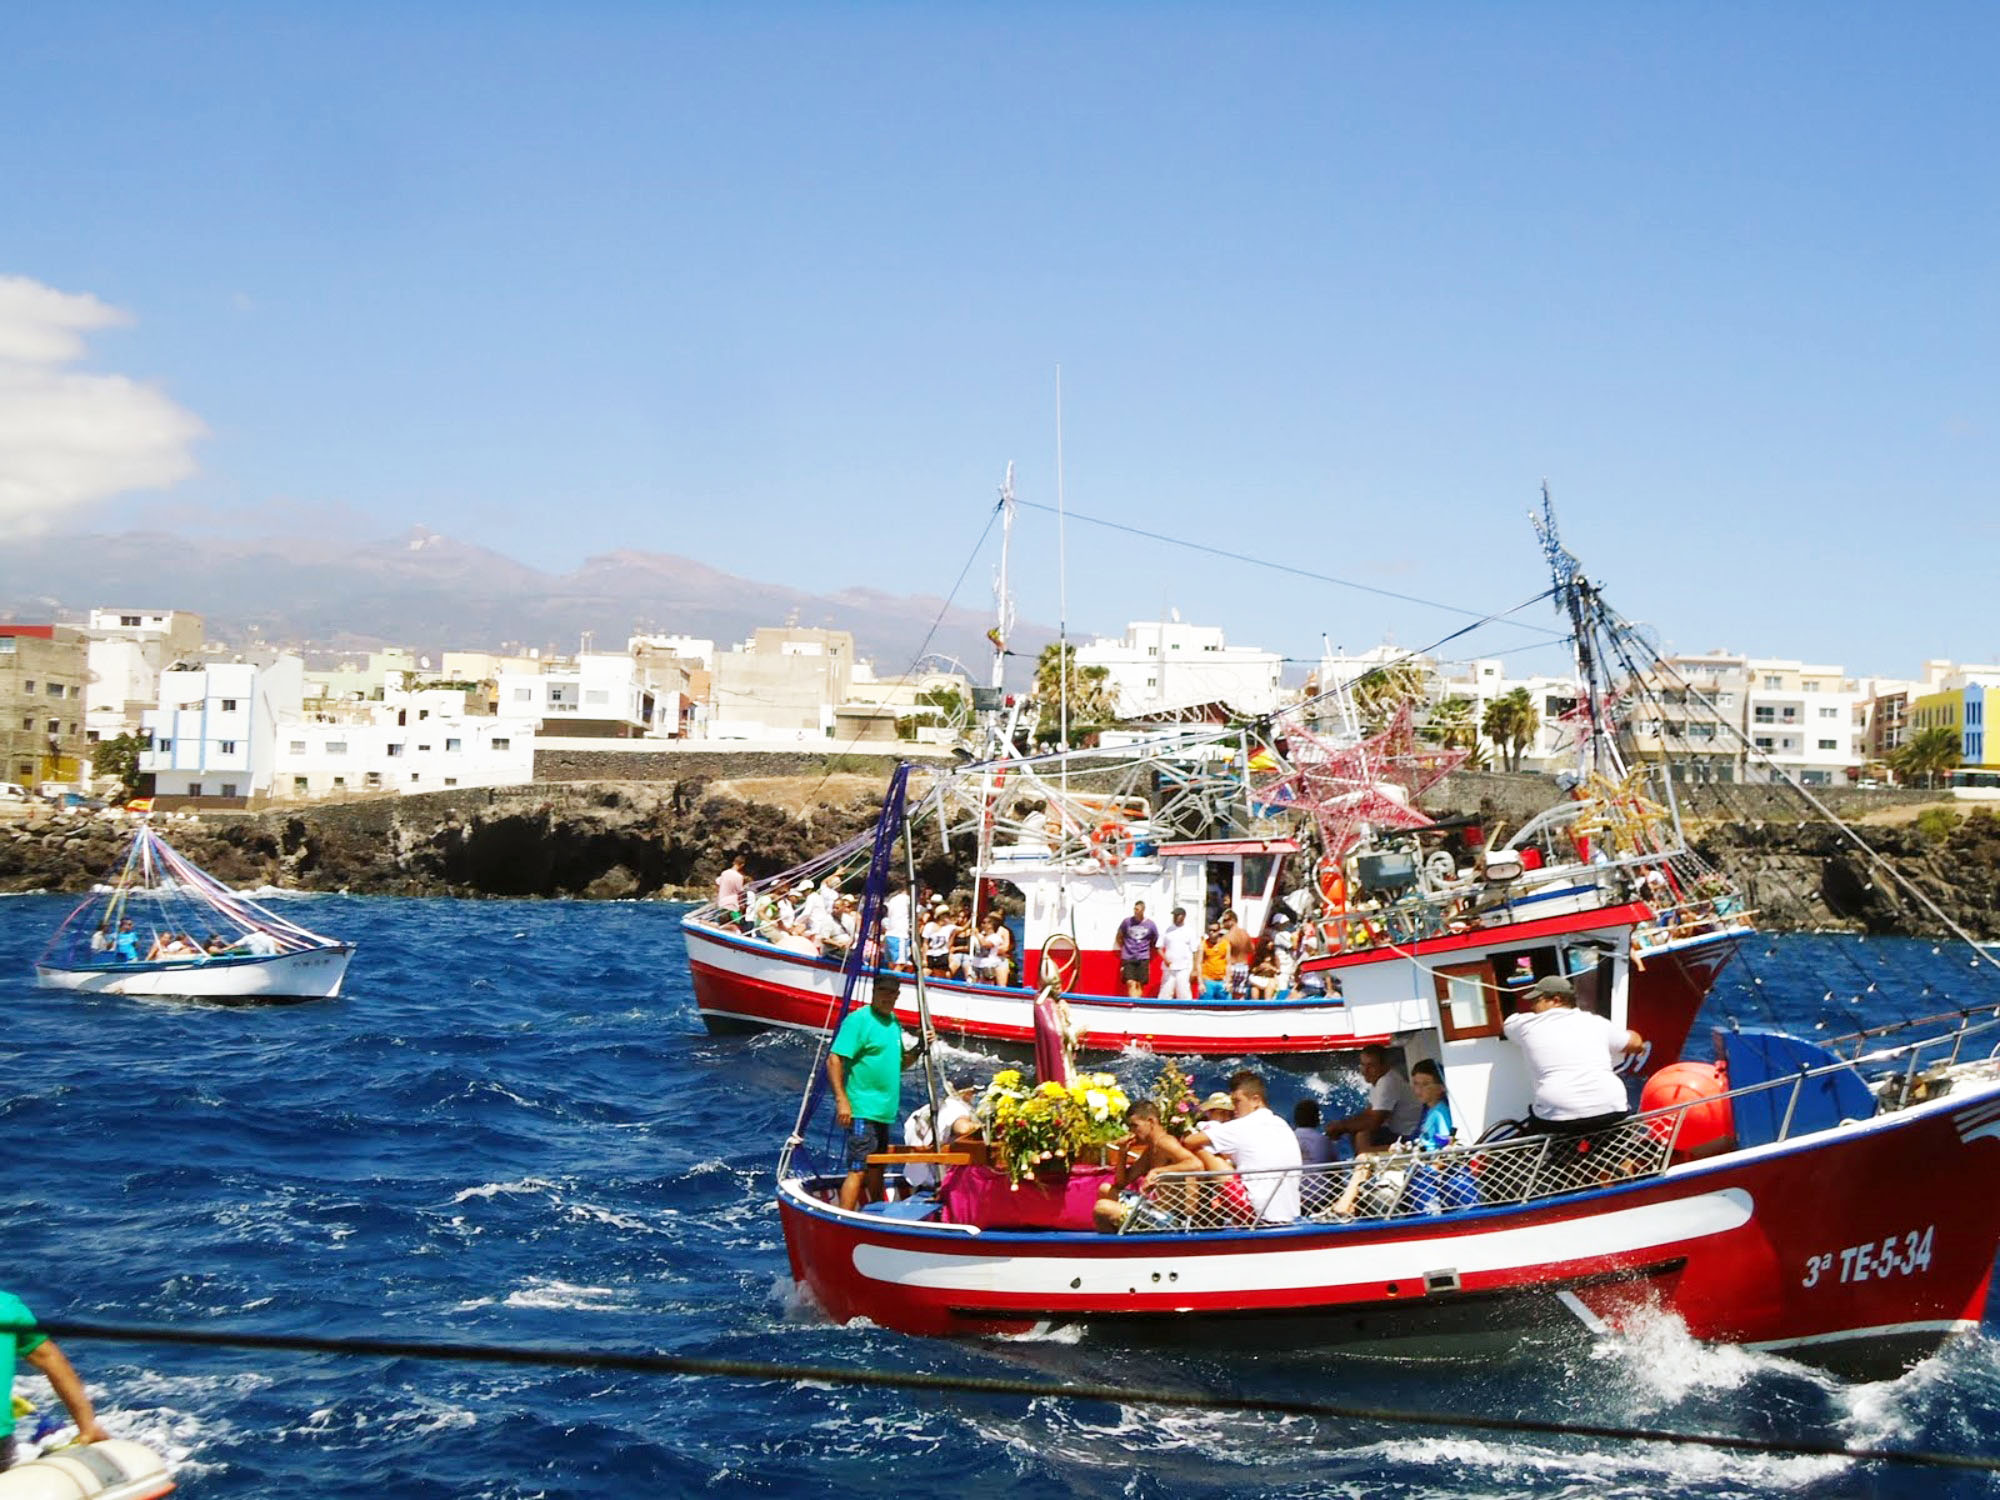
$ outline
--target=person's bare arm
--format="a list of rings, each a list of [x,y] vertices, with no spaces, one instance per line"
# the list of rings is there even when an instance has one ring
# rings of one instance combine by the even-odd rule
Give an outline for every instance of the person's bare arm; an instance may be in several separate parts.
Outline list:
[[[836,1054],[829,1054],[827,1062],[827,1074],[836,1102],[836,1115],[838,1123],[843,1130],[851,1128],[853,1117],[852,1110],[846,1091],[846,1060]]]
[[[105,1440],[109,1435],[97,1421],[93,1407],[80,1377],[54,1341],[46,1341],[24,1356],[25,1360],[43,1373],[69,1413],[82,1441],[87,1443]]]

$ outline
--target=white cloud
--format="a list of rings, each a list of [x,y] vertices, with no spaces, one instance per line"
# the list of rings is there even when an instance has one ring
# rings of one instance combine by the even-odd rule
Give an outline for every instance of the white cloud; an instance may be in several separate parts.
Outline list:
[[[62,292],[22,276],[0,276],[0,530],[40,527],[66,510],[127,491],[168,486],[195,472],[191,444],[207,431],[199,419],[156,389],[124,376],[83,373],[63,368],[85,355],[89,333],[131,322],[128,315],[88,294]]]

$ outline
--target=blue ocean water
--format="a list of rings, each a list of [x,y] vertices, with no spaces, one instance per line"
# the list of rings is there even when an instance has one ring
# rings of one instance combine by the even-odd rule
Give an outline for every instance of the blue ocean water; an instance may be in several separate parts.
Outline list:
[[[49,896],[0,899],[0,999],[7,1009],[0,1115],[10,1167],[0,1185],[0,1280],[47,1317],[323,1334],[523,1342],[1288,1395],[1349,1402],[2000,1454],[2000,1344],[1975,1336],[1896,1380],[1854,1385],[1774,1357],[1693,1346],[1670,1322],[1575,1355],[1456,1365],[1102,1345],[1072,1332],[1037,1340],[927,1341],[828,1324],[791,1294],[770,1172],[814,1050],[799,1036],[708,1037],[694,1012],[674,905],[389,900],[326,896],[287,903],[310,925],[360,942],[345,998],[269,1009],[75,996],[33,988],[29,965],[67,904]],[[167,1450],[187,1496],[553,1497],[698,1493],[1206,1496],[1989,1494],[1975,1477],[1685,1449],[1021,1400],[89,1343],[70,1345],[113,1429]],[[1760,941],[1724,979],[1708,1015],[1827,1029],[1998,998],[1992,975],[1931,944],[1794,936]],[[1281,1104],[1309,1089],[1331,1102],[1355,1097],[1350,1074],[1276,1074]],[[1144,1088],[1157,1065],[1131,1058],[1118,1071]]]

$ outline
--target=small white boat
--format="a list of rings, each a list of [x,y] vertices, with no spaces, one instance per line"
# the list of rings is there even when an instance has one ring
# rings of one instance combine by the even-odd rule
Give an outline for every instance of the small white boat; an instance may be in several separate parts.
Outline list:
[[[337,996],[354,946],[308,930],[215,880],[171,847],[150,825],[141,825],[117,874],[71,912],[35,965],[40,986],[105,994],[233,1000],[295,1000]]]
[[[176,1487],[163,1457],[138,1442],[113,1438],[91,1444],[60,1448],[0,1474],[0,1500],[156,1500]]]

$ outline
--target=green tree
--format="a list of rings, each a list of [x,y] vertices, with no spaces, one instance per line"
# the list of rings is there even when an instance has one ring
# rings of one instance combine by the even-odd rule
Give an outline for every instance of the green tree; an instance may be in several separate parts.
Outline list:
[[[1074,647],[1055,643],[1044,648],[1036,668],[1033,687],[1038,713],[1035,734],[1036,740],[1053,744],[1061,739],[1064,682],[1067,678],[1067,714],[1070,746],[1080,744],[1084,738],[1114,724],[1118,717],[1106,667],[1077,667]]]
[[[137,735],[126,733],[98,743],[92,752],[92,769],[97,777],[115,776],[119,779],[122,801],[137,794],[141,783],[140,755],[147,742]]]
[[[1947,726],[1936,726],[1920,730],[1890,756],[1890,763],[1907,783],[1921,778],[1926,786],[1935,786],[1938,776],[1955,768],[1961,763],[1960,739],[1957,731]]]
[[[1520,687],[1489,701],[1481,720],[1481,732],[1503,756],[1508,771],[1518,771],[1525,748],[1533,742],[1540,728],[1540,717],[1527,688]]]
[[[968,696],[956,685],[942,684],[918,694],[911,714],[897,717],[896,724],[898,738],[914,739],[919,728],[941,726],[961,731],[969,721],[971,708]]]

